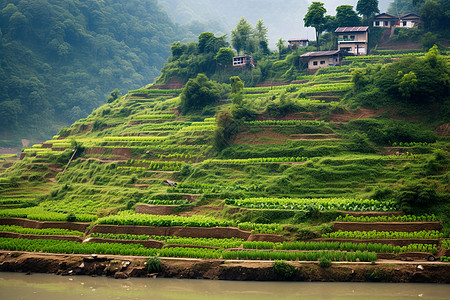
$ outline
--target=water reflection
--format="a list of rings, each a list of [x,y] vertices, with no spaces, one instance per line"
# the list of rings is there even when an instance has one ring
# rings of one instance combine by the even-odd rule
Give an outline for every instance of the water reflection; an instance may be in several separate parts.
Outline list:
[[[450,285],[420,284],[392,284],[370,283],[334,283],[272,282],[247,282],[159,279],[138,278],[123,280],[118,280],[102,277],[89,277],[83,276],[67,277],[45,274],[34,274],[30,276],[18,273],[0,273],[0,299],[13,299],[36,300],[40,299],[53,300],[72,300],[89,299],[102,300],[106,299],[135,300],[145,299],[160,300],[172,299],[181,300],[218,300],[243,299],[247,300],[302,299],[323,300],[336,299],[362,299],[366,300],[391,299],[450,299]]]

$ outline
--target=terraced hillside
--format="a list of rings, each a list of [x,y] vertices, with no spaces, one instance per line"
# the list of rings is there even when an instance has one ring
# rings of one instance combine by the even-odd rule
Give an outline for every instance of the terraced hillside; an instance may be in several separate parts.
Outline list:
[[[149,87],[134,91],[94,111],[88,118],[77,121],[69,128],[65,128],[53,139],[24,150],[21,160],[3,166],[0,181],[0,216],[3,223],[0,248],[7,250],[34,251],[44,248],[54,252],[150,255],[234,259],[333,260],[372,261],[377,259],[376,253],[389,253],[388,258],[401,259],[412,255],[403,252],[423,252],[415,259],[428,259],[431,255],[446,256],[448,229],[447,209],[448,191],[448,137],[437,136],[430,127],[406,121],[391,108],[350,110],[343,102],[346,94],[354,89],[351,72],[359,64],[329,68],[314,75],[304,76],[289,84],[244,88],[243,103],[254,112],[253,118],[236,121],[237,131],[222,149],[215,148],[220,112],[234,107],[229,95],[209,109],[182,115],[179,111],[181,90],[160,90]],[[346,214],[382,218],[402,214],[414,214],[396,223],[415,219],[419,224],[409,229],[409,223],[397,230],[389,227],[345,227],[341,222]],[[69,240],[55,237],[65,233],[43,233],[22,229],[41,227],[10,218],[24,218],[40,221],[85,222],[76,235],[84,237]],[[47,239],[27,240],[30,235],[47,235]],[[372,232],[361,241],[361,233],[354,234],[355,230]],[[419,205],[428,199],[430,206]]]

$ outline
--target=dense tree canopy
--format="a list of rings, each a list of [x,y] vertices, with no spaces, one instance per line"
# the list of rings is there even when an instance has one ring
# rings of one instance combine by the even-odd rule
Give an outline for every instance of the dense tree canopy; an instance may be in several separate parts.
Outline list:
[[[364,16],[364,19],[367,20],[372,16],[379,12],[378,4],[378,0],[358,0],[357,4],[356,9],[360,15]]]
[[[326,10],[323,3],[319,2],[311,2],[313,3],[309,6],[308,11],[304,18],[305,26],[308,27],[314,27],[315,29],[316,35],[317,49],[320,50],[320,43],[319,38],[320,34],[324,29],[325,23],[326,25],[326,20],[325,16]]]
[[[344,27],[359,26],[361,23],[361,21],[357,14],[353,9],[353,6],[349,5],[341,5],[336,8],[336,21],[337,27]]]
[[[0,4],[0,92],[1,126],[0,139],[41,138],[57,132],[59,127],[70,123],[86,115],[99,105],[105,102],[111,91],[116,88],[123,91],[143,86],[154,79],[170,54],[168,46],[172,41],[195,37],[172,22],[153,0],[131,0],[127,1],[111,0],[72,0],[68,1],[50,0],[2,0]]]
[[[220,97],[220,93],[219,88],[216,83],[211,81],[203,74],[198,74],[195,79],[190,79],[187,83],[181,95],[180,112],[185,113],[190,111],[199,110],[204,108],[209,105],[211,105],[218,101]]]

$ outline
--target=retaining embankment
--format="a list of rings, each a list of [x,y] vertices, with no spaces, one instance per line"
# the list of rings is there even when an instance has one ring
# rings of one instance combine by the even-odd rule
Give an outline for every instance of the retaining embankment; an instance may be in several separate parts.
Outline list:
[[[442,226],[440,222],[334,222],[333,228],[335,232],[339,230],[346,231],[374,231],[372,230],[381,231],[407,232],[413,232],[435,230],[441,230]]]
[[[137,235],[141,235],[174,236],[183,237],[206,238],[230,238],[234,237],[244,239],[242,240],[247,240],[251,234],[250,232],[244,231],[237,228],[225,227],[204,228],[196,227],[179,227],[181,226],[167,227],[141,226],[122,225],[120,226],[112,225],[96,225],[90,230],[88,234],[95,233],[131,234]]]
[[[174,236],[181,237],[206,238],[239,238],[245,241],[259,241],[280,242],[284,241],[284,237],[280,235],[262,234],[252,234],[248,231],[244,231],[234,227],[216,227],[212,228],[190,227],[179,227],[181,226],[167,227],[141,226],[122,225],[120,226],[114,225],[95,225],[87,234],[96,233],[128,234],[139,235]]]
[[[114,239],[94,238],[90,238],[86,240],[83,242],[90,243],[110,243],[131,244],[139,244],[147,248],[153,248],[160,249],[163,247],[164,243],[160,241],[152,240],[120,240]]]
[[[322,239],[314,239],[309,241],[320,242],[338,242],[343,243],[347,242],[354,243],[370,243],[389,244],[395,246],[407,246],[411,244],[430,244],[437,245],[439,244],[439,240],[435,239],[345,239],[329,238],[326,238]]]
[[[17,218],[0,218],[0,225],[13,225],[27,228],[44,229],[49,228],[64,229],[77,231],[84,232],[90,223],[65,222],[59,222],[39,221]]]
[[[29,239],[33,240],[37,239],[46,240],[52,240],[69,241],[80,242],[80,244],[83,240],[81,237],[75,236],[50,235],[39,235],[25,234],[6,232],[0,232],[0,238],[6,238],[25,239]]]

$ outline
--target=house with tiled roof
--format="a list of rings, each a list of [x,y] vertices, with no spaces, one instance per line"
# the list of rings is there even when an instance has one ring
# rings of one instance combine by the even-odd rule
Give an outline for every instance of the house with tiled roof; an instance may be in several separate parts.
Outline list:
[[[399,18],[393,15],[385,13],[381,13],[383,14],[376,15],[374,18],[373,25],[375,27],[389,28],[397,26],[399,22]]]

